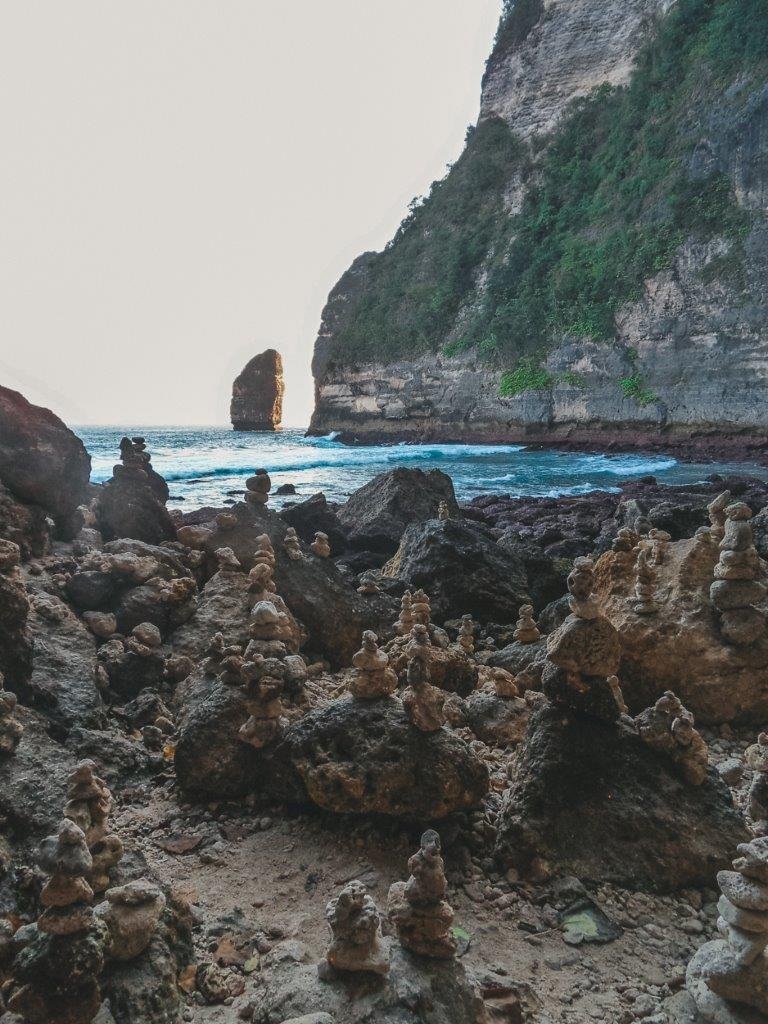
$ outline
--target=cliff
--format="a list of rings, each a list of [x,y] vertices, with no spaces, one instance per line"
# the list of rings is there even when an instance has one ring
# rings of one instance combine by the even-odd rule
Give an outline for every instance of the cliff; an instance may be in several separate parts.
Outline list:
[[[233,429],[241,431],[274,431],[281,426],[284,383],[282,357],[275,349],[268,349],[252,358],[234,381],[230,412]]]
[[[422,202],[417,202],[384,252],[361,256],[330,294],[312,359],[317,398],[310,433],[336,432],[358,440],[537,441],[547,443],[730,449],[737,456],[765,454],[768,414],[768,9],[762,0],[518,0],[506,9],[484,77],[480,116],[458,161]]]

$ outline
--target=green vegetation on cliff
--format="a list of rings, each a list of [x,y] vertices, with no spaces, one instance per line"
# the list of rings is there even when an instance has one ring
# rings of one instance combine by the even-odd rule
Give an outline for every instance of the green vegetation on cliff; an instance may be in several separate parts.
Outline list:
[[[415,356],[444,347],[448,356],[475,345],[482,356],[514,368],[502,380],[502,394],[517,394],[524,377],[542,386],[535,366],[556,339],[567,334],[607,340],[614,338],[617,308],[640,295],[643,281],[672,262],[675,251],[686,238],[731,237],[737,254],[747,223],[724,172],[696,169],[691,159],[713,98],[738,78],[741,89],[750,87],[749,75],[768,66],[768,4],[763,0],[678,0],[641,53],[629,85],[619,88],[603,87],[575,105],[534,162],[535,170],[519,216],[506,215],[504,193],[515,179],[525,182],[531,159],[500,119],[485,120],[470,134],[464,155],[421,204],[416,203],[388,248],[375,259],[363,294],[347,311],[334,342],[333,359],[338,362]],[[497,38],[497,50],[518,44],[541,16],[540,0],[521,0],[509,5]],[[627,387],[637,401],[654,399],[629,377]]]

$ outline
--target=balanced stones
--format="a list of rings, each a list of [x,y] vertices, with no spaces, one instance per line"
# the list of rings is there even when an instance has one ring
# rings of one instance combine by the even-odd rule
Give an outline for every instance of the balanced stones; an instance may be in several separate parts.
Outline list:
[[[303,557],[299,538],[294,527],[289,527],[286,532],[283,543],[286,553],[291,560],[299,560]]]
[[[331,549],[328,535],[318,530],[315,535],[310,547],[314,554],[323,558],[329,558],[331,554]]]
[[[429,668],[430,650],[429,634],[426,626],[418,624],[413,627],[410,640],[405,649],[405,655],[407,659],[407,685],[402,695],[402,699],[406,714],[411,724],[423,732],[436,732],[447,722],[443,708],[446,698],[446,692],[431,685]]]
[[[456,953],[456,941],[451,930],[454,914],[452,907],[445,899],[447,888],[439,834],[431,829],[422,834],[419,850],[408,860],[409,878],[407,882],[396,882],[390,888],[388,898],[388,914],[395,927],[401,944],[412,953],[428,957],[451,959]]]
[[[375,576],[371,573],[365,573],[361,578],[360,583],[357,589],[359,594],[366,595],[373,595],[381,593],[381,589]]]
[[[585,557],[579,557],[574,560],[573,568],[567,579],[567,586],[569,594],[569,605],[572,615],[585,620],[596,619],[600,614],[599,606],[594,593],[594,564],[591,558]]]
[[[748,1024],[757,1018],[748,1014],[747,1008],[751,1008],[764,1015],[768,1014],[768,958],[765,953],[768,942],[768,837],[761,837],[737,846],[738,857],[733,861],[733,871],[718,871],[717,880],[722,894],[718,903],[718,929],[723,938],[706,943],[695,955],[687,970],[687,987],[703,1020],[717,1024]]]
[[[541,634],[535,621],[533,615],[533,606],[529,604],[525,604],[520,607],[519,612],[519,616],[513,636],[514,641],[524,644],[530,644],[535,642],[540,638]]]
[[[415,622],[412,604],[412,596],[410,590],[406,590],[402,596],[399,617],[395,624],[395,631],[400,636],[409,636]]]
[[[719,615],[721,635],[728,641],[737,645],[745,645],[753,643],[764,637],[766,629],[766,613],[754,606],[763,602],[768,591],[765,585],[759,581],[760,561],[754,545],[752,528],[749,521],[752,516],[751,508],[741,501],[727,505],[725,512],[726,521],[720,546],[720,557],[714,571],[715,579],[710,588],[710,598]]]
[[[636,614],[643,615],[649,615],[659,611],[655,600],[656,576],[647,547],[643,545],[639,549],[635,566],[636,576],[634,595],[632,606]]]
[[[229,547],[223,547],[216,549],[215,554],[217,564],[217,568],[219,572],[238,572],[242,571],[242,566],[234,551]]]
[[[265,469],[258,469],[254,476],[248,478],[245,483],[246,489],[245,500],[251,504],[259,506],[263,506],[267,504],[272,485],[269,475]]]
[[[372,700],[392,694],[397,689],[397,674],[390,668],[388,655],[378,647],[378,637],[371,631],[365,631],[362,636],[362,647],[353,657],[352,661],[354,673],[349,685],[350,691],[355,698],[363,700]]]
[[[755,830],[762,835],[768,834],[768,733],[763,732],[759,735],[756,743],[746,750],[746,760],[748,767],[752,769],[753,775],[748,795],[747,810],[754,823]]]
[[[667,691],[655,704],[638,715],[634,721],[638,734],[645,743],[669,756],[678,765],[680,772],[690,785],[701,785],[707,777],[707,745],[694,726],[694,718],[672,691]]]
[[[653,565],[661,565],[665,562],[671,537],[669,533],[658,528],[654,528],[649,531],[648,537],[652,544],[651,561]]]
[[[143,879],[139,879],[118,887],[110,888],[105,894],[105,902],[96,907],[96,915],[107,925],[110,935],[109,954],[112,959],[120,961],[131,961],[146,950],[155,932],[165,905],[165,898],[159,888]]]
[[[448,504],[445,500],[440,500],[438,507],[438,520],[443,521],[448,521],[451,517],[450,508]]]
[[[281,732],[284,725],[282,697],[286,672],[284,664],[276,658],[264,658],[258,655],[244,662],[242,670],[247,710],[250,718],[239,728],[238,737],[258,750],[274,741]]]
[[[726,509],[731,502],[731,492],[728,489],[720,494],[708,504],[707,509],[710,522],[710,526],[709,530],[711,538],[719,543],[723,538],[725,530],[726,518]]]
[[[457,639],[458,644],[464,652],[469,655],[473,653],[475,649],[474,638],[474,624],[471,615],[465,613],[462,617]]]
[[[353,880],[344,887],[336,898],[328,902],[326,909],[326,917],[332,938],[325,955],[325,962],[334,972],[362,972],[383,975],[389,970],[389,958],[382,939],[380,915],[372,898],[368,894],[365,886],[359,881]],[[326,973],[321,970],[321,977]]]
[[[17,704],[17,699],[15,694],[4,689],[4,677],[0,672],[0,756],[14,753],[20,742],[24,729],[20,722],[15,718],[14,714]]]
[[[94,892],[102,892],[109,884],[109,872],[122,858],[124,850],[120,837],[110,831],[108,818],[112,805],[112,795],[105,782],[95,774],[96,766],[92,760],[85,760],[78,763],[68,779],[67,795],[68,799],[64,809],[64,816],[73,822],[83,831],[92,859],[92,865],[87,877]]]
[[[414,623],[429,627],[431,623],[431,607],[429,597],[423,589],[418,589],[413,595],[411,609]]]

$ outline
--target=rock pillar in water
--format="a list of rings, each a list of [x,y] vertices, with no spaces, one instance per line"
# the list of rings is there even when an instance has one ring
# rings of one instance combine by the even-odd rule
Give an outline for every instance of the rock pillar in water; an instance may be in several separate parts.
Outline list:
[[[272,431],[278,429],[281,425],[284,383],[282,357],[275,349],[269,349],[249,361],[234,382],[230,412],[233,429],[243,431]]]

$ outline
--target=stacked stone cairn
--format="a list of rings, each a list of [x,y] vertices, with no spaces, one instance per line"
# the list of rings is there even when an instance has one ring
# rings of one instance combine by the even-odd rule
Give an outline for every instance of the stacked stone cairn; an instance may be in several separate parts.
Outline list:
[[[276,559],[274,549],[268,534],[261,534],[256,539],[256,550],[254,554],[254,567],[261,565],[267,565],[273,574],[276,563]]]
[[[450,509],[448,503],[444,500],[440,500],[438,507],[438,520],[443,521],[448,521],[451,517]]]
[[[248,478],[245,484],[246,488],[245,499],[247,503],[257,506],[265,506],[269,499],[269,495],[272,485],[269,475],[265,469],[258,469],[254,476]]]
[[[348,687],[354,698],[361,700],[373,700],[391,695],[397,688],[397,674],[390,668],[388,654],[378,648],[378,636],[373,631],[365,631],[362,636],[362,647],[352,658],[353,675]]]
[[[618,672],[621,651],[619,637],[615,628],[601,612],[594,590],[594,565],[590,558],[577,558],[568,580],[570,616],[547,639],[547,658],[542,675],[542,688],[552,702],[610,720],[617,720],[623,714],[614,689],[607,681]]]
[[[635,566],[636,576],[634,595],[632,606],[635,613],[639,615],[649,615],[655,613],[659,610],[655,600],[656,582],[656,573],[651,561],[651,557],[647,546],[643,544],[639,549]]]
[[[707,777],[707,745],[694,726],[694,716],[671,691],[667,691],[653,706],[640,713],[634,720],[638,735],[646,744],[671,758],[677,765],[684,779],[691,785],[700,786]]]
[[[324,980],[331,980],[339,974],[356,973],[383,975],[389,971],[389,957],[382,938],[380,915],[373,900],[362,883],[354,879],[344,887],[336,898],[328,902],[326,909],[326,918],[331,934],[331,941],[325,954],[325,958],[318,968],[319,976]]]
[[[242,571],[242,566],[234,551],[229,547],[223,547],[216,549],[215,554],[217,565],[217,571],[226,573],[233,573]]]
[[[622,527],[612,543],[612,550],[617,556],[612,565],[612,574],[614,578],[624,578],[633,567],[635,560],[635,550],[640,541],[640,534],[628,527]]]
[[[446,698],[446,692],[430,684],[430,641],[427,627],[422,624],[415,624],[412,630],[410,640],[404,649],[407,660],[406,687],[401,696],[406,714],[410,723],[421,731],[426,733],[438,731],[446,723],[446,717],[443,709]]]
[[[511,699],[519,696],[520,692],[514,676],[506,670],[501,668],[493,668],[491,676],[495,694],[502,699]]]
[[[757,742],[746,750],[746,758],[747,766],[754,771],[748,794],[747,807],[748,812],[754,824],[755,831],[761,835],[768,835],[768,733],[763,732],[759,734]]]
[[[754,643],[766,635],[766,613],[755,606],[765,601],[768,588],[759,581],[760,571],[760,560],[754,544],[752,527],[749,521],[753,516],[750,507],[741,501],[727,505],[725,512],[726,519],[723,536],[720,542],[720,556],[714,572],[715,579],[710,588],[710,598],[719,615],[719,623],[722,636],[728,641],[736,645],[746,645]]]
[[[284,548],[289,558],[294,561],[299,560],[303,557],[299,538],[294,527],[289,527],[286,532],[283,542]]]
[[[733,870],[718,872],[717,879],[720,889],[718,929],[723,938],[706,943],[696,953],[687,970],[687,987],[703,1020],[712,1024],[754,1024],[768,1015],[768,957],[765,950],[768,945],[768,837],[761,837],[737,846],[738,857],[733,861]]]
[[[671,535],[667,532],[657,528],[654,528],[649,531],[648,538],[652,542],[651,561],[654,566],[660,566],[666,561]]]
[[[4,676],[0,672],[0,756],[11,754],[15,753],[25,729],[14,715],[17,704],[17,699],[15,694],[4,689]]]
[[[328,535],[318,530],[315,535],[310,547],[314,554],[322,558],[329,558],[331,554],[331,549]]]
[[[728,489],[720,494],[708,504],[707,509],[710,522],[709,532],[711,539],[719,544],[722,540],[724,536],[727,517],[726,512],[727,507],[731,504],[731,492]]]
[[[439,959],[450,959],[456,954],[456,941],[452,932],[454,911],[445,898],[447,887],[439,834],[431,829],[422,835],[419,849],[408,861],[409,878],[407,882],[396,882],[391,886],[388,896],[388,915],[396,929],[401,945],[414,954]]]
[[[95,909],[96,916],[106,924],[110,937],[108,952],[111,959],[123,962],[135,959],[147,949],[155,932],[165,906],[165,897],[158,887],[142,878],[121,886],[108,889],[105,894],[105,901]]]
[[[462,617],[457,640],[459,647],[468,655],[473,654],[475,649],[474,636],[474,624],[471,615],[465,613]]]
[[[399,616],[394,625],[395,631],[398,636],[410,636],[411,631],[415,623],[412,604],[412,596],[410,590],[406,590],[402,596]]]
[[[540,639],[541,635],[533,616],[534,611],[533,606],[529,604],[525,604],[520,607],[519,612],[519,616],[513,636],[514,641],[523,644],[530,644],[535,642]]]
[[[370,573],[366,573],[362,577],[359,585],[357,589],[359,594],[366,595],[375,595],[381,593],[381,589],[374,575]]]
[[[111,792],[104,781],[95,774],[96,766],[92,760],[85,760],[78,763],[68,778],[67,791],[67,802],[64,808],[64,817],[77,825],[84,835],[92,860],[92,866],[87,876],[90,886],[95,893],[103,892],[109,886],[109,872],[121,860],[124,850],[120,839],[109,827],[109,814],[113,804]]]
[[[13,973],[20,986],[12,992],[8,1007],[28,1024],[87,1024],[94,1019],[101,1005],[101,993],[98,979],[103,967],[108,939],[105,928],[94,917],[92,908],[93,892],[85,877],[92,873],[93,861],[83,832],[72,820],[66,819],[60,823],[57,834],[44,839],[39,849],[38,865],[49,877],[40,893],[44,909],[37,922],[38,937],[21,949],[13,964]]]
[[[418,589],[413,595],[411,608],[413,617],[414,624],[419,624],[429,628],[431,624],[431,609],[430,600],[424,589]]]

